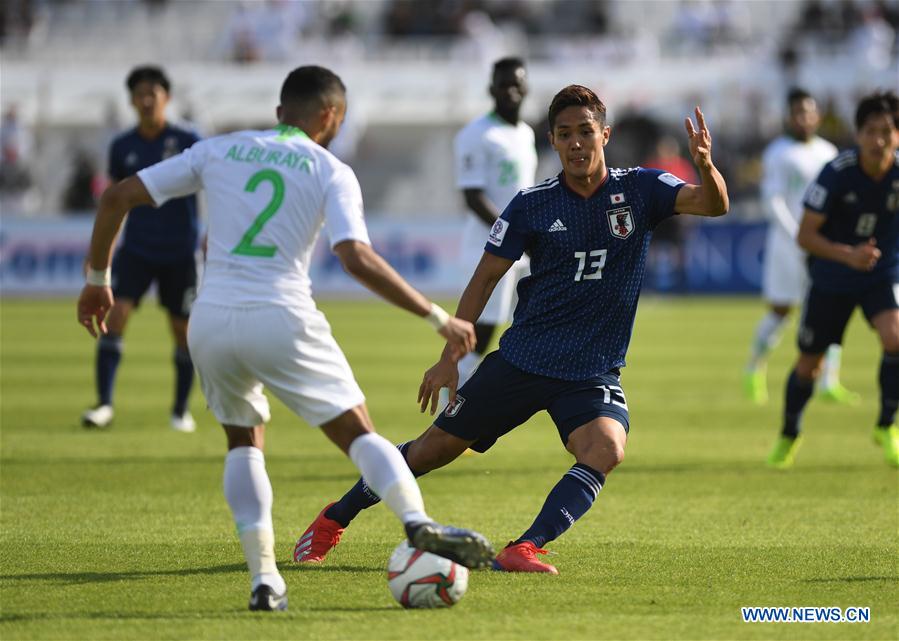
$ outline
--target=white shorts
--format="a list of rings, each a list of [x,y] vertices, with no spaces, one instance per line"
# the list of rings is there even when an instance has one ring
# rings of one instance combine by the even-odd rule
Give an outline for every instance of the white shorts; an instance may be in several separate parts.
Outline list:
[[[529,260],[523,255],[509,270],[497,284],[478,320],[481,324],[500,325],[511,322],[514,308],[517,303],[516,287],[519,279],[529,274]],[[463,291],[484,253],[484,248],[490,230],[486,224],[470,215],[464,229],[460,261],[464,276]]]
[[[767,238],[763,269],[763,295],[766,301],[774,304],[789,305],[797,305],[802,302],[806,294],[809,285],[805,254],[793,239],[778,231],[769,231]]]
[[[330,332],[330,327],[325,318],[317,309],[305,310],[281,306],[238,308],[200,302],[194,305],[188,327],[188,343],[192,359],[198,371],[208,406],[222,424],[249,428],[266,422],[270,419],[269,403],[263,392],[264,385],[290,409],[313,426],[319,426],[364,402],[365,398],[354,378],[348,362]]]

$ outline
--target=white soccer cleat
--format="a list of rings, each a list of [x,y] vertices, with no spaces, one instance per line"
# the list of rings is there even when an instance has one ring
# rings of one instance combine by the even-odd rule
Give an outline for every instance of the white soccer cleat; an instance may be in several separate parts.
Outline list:
[[[113,409],[111,405],[98,405],[83,412],[81,419],[83,427],[97,427],[101,428],[106,427],[112,422],[114,414]]]
[[[196,429],[196,424],[194,419],[189,411],[185,411],[182,415],[172,414],[170,425],[173,430],[184,433],[193,433]]]

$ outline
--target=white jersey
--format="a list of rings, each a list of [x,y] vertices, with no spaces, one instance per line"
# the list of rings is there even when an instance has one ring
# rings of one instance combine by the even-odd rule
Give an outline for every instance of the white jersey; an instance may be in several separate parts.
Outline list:
[[[837,156],[837,148],[829,142],[816,136],[805,142],[786,136],[781,136],[770,143],[763,154],[763,181],[761,187],[762,196],[772,220],[772,230],[776,229],[792,240],[796,235],[803,212],[803,197],[807,188],[816,178],[825,164]]]
[[[517,125],[512,125],[491,113],[472,121],[457,134],[454,143],[456,175],[456,184],[459,189],[481,189],[501,213],[519,190],[534,185],[537,165],[534,130],[521,120]]]
[[[462,189],[481,189],[501,213],[520,190],[534,185],[537,166],[537,156],[533,129],[522,121],[514,126],[492,113],[472,121],[457,134],[454,144],[457,188]],[[498,282],[479,319],[482,323],[501,324],[509,321],[515,306],[515,287],[518,280],[528,270],[528,258],[522,257]],[[483,254],[490,227],[472,212],[466,219],[463,233],[460,264],[463,272],[468,275],[472,273]]]
[[[282,125],[269,131],[240,131],[197,142],[182,153],[137,173],[157,206],[169,200],[205,189],[208,213],[208,249],[203,283],[197,301],[237,307],[275,304],[314,309],[308,272],[310,257],[321,227],[325,226],[331,247],[346,239],[370,243],[364,219],[360,185],[352,169],[294,127]]]

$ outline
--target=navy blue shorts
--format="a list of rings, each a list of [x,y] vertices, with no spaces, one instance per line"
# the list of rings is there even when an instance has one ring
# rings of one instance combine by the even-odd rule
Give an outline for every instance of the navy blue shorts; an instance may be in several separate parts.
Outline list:
[[[114,297],[132,300],[136,307],[154,281],[157,283],[159,302],[174,317],[187,318],[196,295],[197,275],[196,262],[193,256],[185,259],[169,263],[157,263],[146,259],[124,249],[117,250],[112,265],[112,286]]]
[[[825,352],[830,344],[841,344],[846,326],[856,306],[860,306],[869,324],[876,315],[883,311],[899,308],[899,285],[888,280],[851,294],[835,294],[823,292],[813,286],[807,295],[798,333],[798,345],[801,352],[808,354],[820,354]]]
[[[445,409],[434,422],[442,430],[461,439],[474,442],[470,447],[477,452],[485,452],[501,437],[525,422],[539,411],[546,410],[554,421],[563,444],[567,444],[570,434],[578,427],[599,417],[610,417],[621,423],[625,430],[629,431],[629,414],[618,370],[614,370],[600,376],[583,381],[567,381],[524,372],[508,363],[497,350],[486,356],[470,379],[458,390],[456,402]]]

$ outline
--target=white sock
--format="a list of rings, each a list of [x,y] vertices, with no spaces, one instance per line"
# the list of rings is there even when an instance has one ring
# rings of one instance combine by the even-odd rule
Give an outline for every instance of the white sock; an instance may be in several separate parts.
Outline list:
[[[750,360],[746,368],[751,371],[763,366],[768,353],[775,347],[780,340],[784,324],[786,317],[781,316],[773,312],[769,311],[761,320],[757,326],[752,344]]]
[[[431,520],[425,513],[423,499],[416,481],[402,455],[391,443],[376,433],[368,433],[354,439],[349,448],[349,457],[360,471],[366,483],[399,518],[404,523],[427,521]]]
[[[284,592],[285,584],[276,567],[274,549],[274,536],[271,512],[273,500],[273,494],[262,451],[253,447],[239,447],[229,451],[225,459],[223,482],[225,497],[233,516],[252,580],[252,590],[263,582],[280,594]]]
[[[842,346],[837,344],[833,344],[828,347],[824,361],[823,372],[820,382],[821,389],[829,389],[839,383],[839,377]]]
[[[482,359],[481,355],[476,352],[470,352],[461,359],[459,360],[457,365],[459,374],[458,387],[460,387],[465,384],[477,368]]]

